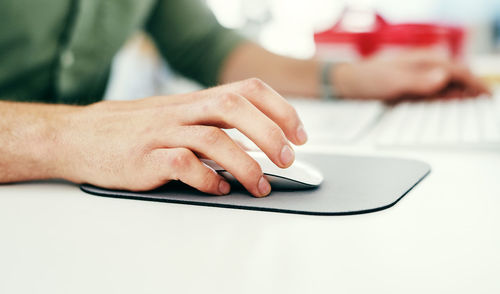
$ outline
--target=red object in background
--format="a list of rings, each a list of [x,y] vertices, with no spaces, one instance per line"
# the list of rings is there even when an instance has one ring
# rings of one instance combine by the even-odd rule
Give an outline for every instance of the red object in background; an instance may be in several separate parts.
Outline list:
[[[429,47],[440,44],[445,44],[453,57],[461,57],[465,33],[463,28],[457,26],[423,23],[411,23],[391,24],[384,20],[382,16],[375,14],[375,22],[370,31],[355,32],[343,30],[342,25],[343,17],[329,30],[314,34],[314,41],[318,46],[325,45],[350,45],[355,47],[360,56],[367,57],[375,53],[380,49],[384,47],[406,47],[410,48],[423,47]]]

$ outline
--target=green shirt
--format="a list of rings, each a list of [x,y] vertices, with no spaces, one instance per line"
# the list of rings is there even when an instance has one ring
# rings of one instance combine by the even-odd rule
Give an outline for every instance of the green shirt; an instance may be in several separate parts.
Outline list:
[[[225,58],[242,39],[239,35],[220,26],[207,7],[197,0],[0,0],[0,99],[9,100],[75,104],[87,104],[101,100],[107,81],[112,58],[130,36],[141,29],[149,33],[164,57],[175,70],[208,86],[216,84],[219,71]]]

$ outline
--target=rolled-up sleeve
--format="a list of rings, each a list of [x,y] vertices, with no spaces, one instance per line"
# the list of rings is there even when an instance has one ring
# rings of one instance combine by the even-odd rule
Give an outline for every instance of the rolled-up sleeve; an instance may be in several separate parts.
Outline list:
[[[225,60],[234,48],[245,39],[233,31],[225,28],[220,25],[206,5],[199,0],[159,0],[154,8],[145,28],[156,43],[161,53],[175,70],[188,77],[196,80],[206,86],[216,85]]]

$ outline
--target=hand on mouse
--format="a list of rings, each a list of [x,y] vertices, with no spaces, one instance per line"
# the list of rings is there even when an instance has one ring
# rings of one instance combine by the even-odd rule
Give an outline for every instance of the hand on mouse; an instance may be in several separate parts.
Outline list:
[[[453,95],[470,97],[489,92],[485,84],[472,74],[467,66],[449,57],[431,50],[413,50],[393,56],[376,56],[356,63],[339,65],[333,69],[333,82],[341,96],[363,99],[375,99],[388,101],[411,97],[416,98],[423,98],[435,96],[448,96],[451,90]]]
[[[171,180],[179,180],[203,192],[219,195],[230,193],[230,186],[221,176],[200,162],[199,156],[212,159],[228,171],[254,196],[261,197],[270,193],[270,185],[263,176],[260,166],[220,128],[236,128],[252,140],[277,166],[285,168],[294,162],[294,153],[289,141],[297,145],[305,143],[307,136],[295,110],[287,101],[259,79],[249,79],[242,81],[188,94],[152,97],[134,101],[104,101],[68,112],[58,114],[59,121],[63,122],[64,127],[56,137],[59,148],[54,151],[57,176],[78,183],[88,183],[106,188],[136,190],[149,190],[160,186]]]

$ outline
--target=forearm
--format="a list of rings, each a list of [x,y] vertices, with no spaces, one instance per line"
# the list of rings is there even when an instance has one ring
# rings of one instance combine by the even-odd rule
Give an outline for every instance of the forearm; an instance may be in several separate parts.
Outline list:
[[[52,178],[60,177],[60,172],[58,163],[60,151],[60,142],[58,136],[60,130],[64,125],[60,114],[65,113],[77,108],[73,106],[26,103],[6,102],[0,101],[0,183]]]
[[[478,78],[473,75],[467,67],[453,60],[444,58],[432,51],[420,50],[410,50],[389,58],[385,56],[376,56],[351,63],[338,64],[330,68],[329,81],[335,90],[335,95],[339,97],[363,99],[393,100],[410,96],[416,97],[441,96],[447,90],[449,85],[458,85],[465,96],[475,96],[481,93],[489,93],[488,89]],[[321,83],[320,62],[314,59],[302,60],[286,57],[274,54],[253,43],[247,42],[236,48],[229,56],[224,64],[219,81],[225,83],[250,77],[259,77],[282,94],[296,96],[321,96]]]
[[[268,51],[254,43],[246,42],[235,49],[227,59],[221,72],[220,81],[226,83],[253,77],[257,77],[263,80],[280,93],[285,95],[308,96],[320,96],[320,65],[318,61],[313,59],[303,60],[281,56]]]

